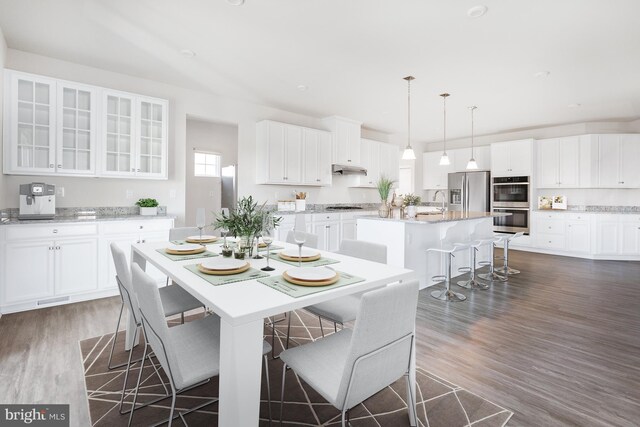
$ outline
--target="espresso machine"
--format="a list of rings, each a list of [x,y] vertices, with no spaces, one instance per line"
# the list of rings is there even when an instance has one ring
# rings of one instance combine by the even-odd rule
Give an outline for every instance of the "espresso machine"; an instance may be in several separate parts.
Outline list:
[[[40,183],[20,184],[20,203],[18,219],[53,219],[55,216],[55,185]]]

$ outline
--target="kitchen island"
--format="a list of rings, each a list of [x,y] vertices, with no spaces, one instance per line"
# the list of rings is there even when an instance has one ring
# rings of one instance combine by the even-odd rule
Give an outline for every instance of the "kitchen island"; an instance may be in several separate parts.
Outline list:
[[[432,276],[443,275],[445,270],[445,258],[443,254],[436,252],[427,252],[427,249],[440,247],[443,240],[450,242],[463,242],[469,240],[471,234],[491,234],[493,230],[493,218],[508,215],[485,212],[466,212],[447,211],[443,213],[433,213],[426,215],[421,215],[416,219],[404,219],[382,218],[375,216],[363,216],[357,217],[357,239],[387,244],[387,264],[394,266],[407,268],[415,271],[420,281],[420,287],[423,288],[438,283],[432,280]],[[455,253],[452,266],[452,273],[454,277],[463,273],[458,273],[458,268],[469,266],[469,250],[462,250]],[[488,247],[484,246],[478,253],[477,262],[488,260],[489,254]]]

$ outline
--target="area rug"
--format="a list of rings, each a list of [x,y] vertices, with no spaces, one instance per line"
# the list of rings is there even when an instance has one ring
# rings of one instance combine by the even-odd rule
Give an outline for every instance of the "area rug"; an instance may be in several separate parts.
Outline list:
[[[417,371],[417,407],[420,427],[448,427],[467,426],[482,427],[505,426],[514,413],[444,379],[418,366]],[[125,372],[124,367],[108,371],[107,363],[114,334],[106,335],[80,341],[90,418],[93,426],[126,426],[128,421],[128,415],[120,415],[119,410],[120,395]],[[286,426],[340,426],[340,413],[291,371],[287,376],[283,419]],[[403,378],[349,411],[352,427],[369,426],[402,426],[409,425],[406,401],[406,386]],[[320,321],[303,310],[292,312],[291,340],[290,347],[321,338]],[[164,394],[163,382],[169,388],[166,377],[160,368],[161,380],[148,362],[143,371],[141,390],[138,399],[139,404],[150,401]],[[218,383],[215,377],[209,382],[178,396],[176,408],[186,410],[217,395]],[[167,418],[169,414],[170,398],[135,411],[133,426],[150,425]],[[280,413],[280,384],[283,364],[280,360],[269,358],[270,387],[272,399],[272,414],[276,426]],[[213,404],[184,417],[190,426],[208,426],[217,425],[217,404]],[[260,415],[260,426],[268,426],[267,382],[263,373]],[[128,354],[123,350],[124,334],[119,332],[112,364],[116,365],[126,361]],[[276,326],[276,354],[282,349],[286,338],[287,320],[283,319]],[[139,363],[132,368],[127,388],[134,388],[139,372]],[[129,389],[122,410],[130,409],[133,396]],[[334,333],[334,325],[324,321],[323,328],[326,334]],[[270,341],[272,332],[271,327],[265,327],[265,338]],[[136,347],[133,358],[141,358],[142,349]],[[174,425],[184,425],[180,419],[175,419]],[[178,322],[170,320],[170,325]]]

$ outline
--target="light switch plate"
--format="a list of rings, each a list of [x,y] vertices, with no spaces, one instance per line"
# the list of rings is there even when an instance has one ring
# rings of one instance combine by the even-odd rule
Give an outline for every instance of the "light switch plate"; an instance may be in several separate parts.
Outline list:
[[[65,188],[63,187],[56,187],[56,195],[60,197],[65,197]]]
[[[133,190],[126,190],[126,199],[133,199]]]

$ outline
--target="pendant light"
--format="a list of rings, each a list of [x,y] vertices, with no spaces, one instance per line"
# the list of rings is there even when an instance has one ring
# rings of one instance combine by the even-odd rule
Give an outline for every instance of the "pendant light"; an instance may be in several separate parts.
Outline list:
[[[466,167],[467,170],[474,170],[478,169],[478,166],[476,161],[474,157],[474,112],[477,108],[477,106],[472,106],[468,108],[471,110],[471,157]]]
[[[404,160],[416,160],[415,152],[411,146],[411,106],[410,87],[411,81],[416,78],[412,76],[408,76],[402,79],[407,80],[408,86],[408,136],[407,145],[403,153],[402,158]]]
[[[444,135],[443,140],[443,153],[440,159],[439,165],[444,166],[450,165],[450,160],[446,152],[446,99],[451,95],[448,93],[444,93],[439,95],[443,98],[443,110],[444,114],[443,115],[444,119],[443,132]]]

